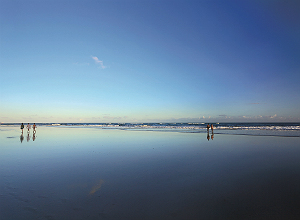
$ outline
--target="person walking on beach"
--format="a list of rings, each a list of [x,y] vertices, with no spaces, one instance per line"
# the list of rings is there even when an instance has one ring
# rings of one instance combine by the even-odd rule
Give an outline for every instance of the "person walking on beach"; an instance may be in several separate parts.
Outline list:
[[[207,124],[207,131],[209,131],[210,126],[211,125]]]
[[[213,124],[211,124],[211,127],[210,125],[211,128],[213,134]]]
[[[22,134],[23,134],[24,124],[22,122],[20,129],[22,130]]]
[[[29,123],[27,125],[28,132],[29,132],[31,127]]]
[[[34,122],[33,126],[33,130],[35,133],[36,129],[36,124]]]

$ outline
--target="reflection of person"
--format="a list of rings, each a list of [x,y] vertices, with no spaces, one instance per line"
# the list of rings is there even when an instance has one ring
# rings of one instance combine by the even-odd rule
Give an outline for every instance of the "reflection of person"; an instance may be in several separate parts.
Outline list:
[[[30,138],[30,136],[28,135],[30,135],[28,131],[27,136],[27,142],[29,142]]]
[[[209,131],[210,126],[211,125],[207,124],[207,131]]]
[[[20,142],[22,143],[24,139],[23,132],[22,133],[20,136]],[[23,131],[23,130],[22,129],[22,131]]]
[[[36,138],[36,135],[35,137],[36,132],[33,132],[33,137],[32,138],[34,142]]]
[[[22,122],[20,129],[22,130],[22,134],[23,134],[24,124]]]
[[[33,126],[33,130],[34,132],[36,128],[36,124],[34,122]]]
[[[31,127],[29,123],[27,125],[28,132],[29,132]]]
[[[211,128],[213,134],[213,124],[211,124],[211,127],[210,125]]]
[[[213,141],[214,137],[214,134],[212,133],[211,138]]]
[[[210,139],[209,130],[207,133],[207,139],[209,142]],[[208,127],[208,129],[209,129],[209,128]]]

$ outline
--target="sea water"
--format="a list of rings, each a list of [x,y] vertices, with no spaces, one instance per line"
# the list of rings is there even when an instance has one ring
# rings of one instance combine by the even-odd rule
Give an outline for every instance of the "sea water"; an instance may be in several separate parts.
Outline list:
[[[151,130],[155,131],[196,132],[202,133],[207,131],[207,123],[37,123],[37,126],[58,127],[93,127],[101,129],[111,129],[134,130]],[[260,135],[283,136],[295,136],[300,137],[300,123],[208,123],[213,125],[214,129],[214,133],[221,134],[232,134],[255,135]],[[20,126],[20,123],[0,123],[0,129],[5,127],[16,126]]]

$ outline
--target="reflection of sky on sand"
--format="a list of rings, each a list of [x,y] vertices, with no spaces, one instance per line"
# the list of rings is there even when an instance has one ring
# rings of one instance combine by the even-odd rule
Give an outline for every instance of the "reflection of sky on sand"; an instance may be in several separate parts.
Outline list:
[[[89,193],[87,194],[92,195],[93,195],[98,191],[99,191],[104,182],[104,180],[100,179],[101,180],[96,181],[96,185],[95,183],[91,188],[89,183],[83,183],[73,184],[69,185],[69,189],[73,190],[77,190],[90,189]]]
[[[97,184],[93,186],[90,192],[89,191],[89,195],[92,195],[99,190],[100,190],[101,187],[104,182],[102,179],[100,180],[99,180]]]
[[[207,133],[187,133],[140,131],[104,130],[89,128],[65,128],[37,127],[38,138],[34,141],[20,143],[19,138],[20,132],[18,128],[0,132],[1,147],[0,152],[0,199],[6,201],[1,212],[4,219],[18,219],[22,216],[26,219],[36,219],[40,218],[53,219],[188,219],[201,216],[205,219],[244,219],[248,216],[256,217],[260,215],[277,213],[279,216],[284,214],[292,219],[294,215],[299,214],[298,208],[300,179],[299,138],[238,136],[215,134],[214,140],[207,141]]]

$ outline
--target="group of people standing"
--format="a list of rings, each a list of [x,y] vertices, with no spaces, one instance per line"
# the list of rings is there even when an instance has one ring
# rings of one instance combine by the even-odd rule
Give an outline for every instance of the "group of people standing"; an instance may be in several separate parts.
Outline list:
[[[30,132],[31,126],[28,122],[27,127],[27,131]],[[33,132],[36,132],[36,124],[34,123],[32,127],[33,127]],[[22,122],[20,129],[22,130],[22,134],[23,134],[23,130],[25,126],[24,125]]]
[[[213,134],[213,128],[214,130],[213,125],[214,124],[209,125],[208,123],[207,126],[207,131],[209,132],[210,127],[212,131]]]
[[[30,133],[31,125],[28,123],[26,127],[27,127],[27,142],[29,142],[31,137],[30,138]],[[37,127],[35,123],[32,126],[33,130],[33,134],[32,139],[34,142],[36,138],[36,127]],[[23,132],[24,127],[25,127],[23,123],[22,123],[20,128],[22,131],[21,136],[20,134],[20,139],[21,143],[22,143],[24,139]]]

